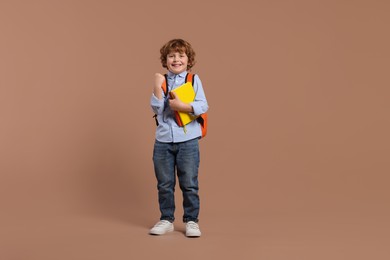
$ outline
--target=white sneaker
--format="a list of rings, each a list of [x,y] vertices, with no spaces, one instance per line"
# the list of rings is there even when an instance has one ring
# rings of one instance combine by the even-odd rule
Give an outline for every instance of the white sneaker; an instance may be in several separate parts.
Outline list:
[[[155,224],[153,228],[150,230],[149,234],[156,235],[162,235],[168,232],[172,232],[174,229],[173,223],[169,222],[171,221],[164,220],[160,220],[159,222]]]
[[[186,236],[189,237],[199,237],[201,236],[201,232],[199,228],[199,226],[196,222],[190,221],[186,223]]]

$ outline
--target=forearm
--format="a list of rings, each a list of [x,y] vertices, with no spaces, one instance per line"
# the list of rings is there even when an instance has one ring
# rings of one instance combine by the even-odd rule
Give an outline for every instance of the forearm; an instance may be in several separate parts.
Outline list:
[[[189,113],[193,113],[194,112],[193,108],[191,104],[181,103],[183,104],[179,107],[178,111],[183,112]]]
[[[193,112],[194,115],[197,116],[207,112],[208,108],[208,104],[203,88],[202,83],[199,77],[198,76],[194,78],[194,87],[196,94],[195,100],[189,104],[192,106]]]
[[[207,100],[200,100],[202,101],[198,101],[190,103],[189,105],[191,105],[193,110],[193,114],[197,116],[201,114],[206,113],[208,109],[208,105]]]
[[[162,89],[162,85],[165,80],[165,78],[162,74],[158,73],[155,73],[155,77],[154,84],[153,92],[156,98],[160,100],[161,99],[163,98]]]
[[[157,86],[155,86],[153,92],[153,93],[157,99],[161,99],[163,98],[162,94],[162,90],[161,87]]]
[[[164,101],[163,99],[159,99],[155,96],[154,92],[151,96],[150,103],[152,109],[155,114],[162,114],[162,113],[164,109]]]

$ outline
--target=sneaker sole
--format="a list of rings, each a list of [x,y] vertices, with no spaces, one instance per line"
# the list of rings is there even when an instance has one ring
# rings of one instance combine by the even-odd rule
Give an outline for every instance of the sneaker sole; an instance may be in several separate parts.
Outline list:
[[[175,231],[174,230],[173,226],[172,228],[168,229],[169,230],[158,232],[160,231],[153,231],[155,232],[151,231],[148,233],[151,235],[163,235],[167,233]]]
[[[197,234],[187,234],[186,232],[186,236],[189,237],[200,237],[201,235],[201,233]]]

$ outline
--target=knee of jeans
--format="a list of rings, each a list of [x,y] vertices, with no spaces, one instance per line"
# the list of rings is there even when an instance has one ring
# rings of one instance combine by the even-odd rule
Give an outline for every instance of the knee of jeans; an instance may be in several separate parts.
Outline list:
[[[196,193],[198,190],[198,182],[196,180],[192,180],[190,179],[188,180],[182,180],[180,183],[180,188],[185,192],[192,192]]]
[[[169,191],[173,190],[175,185],[175,181],[173,180],[166,179],[164,180],[160,180],[158,183],[158,189],[161,191]]]

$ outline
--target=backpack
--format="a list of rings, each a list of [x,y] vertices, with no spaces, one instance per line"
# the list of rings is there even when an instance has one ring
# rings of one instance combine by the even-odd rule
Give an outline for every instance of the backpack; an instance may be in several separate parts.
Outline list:
[[[200,125],[201,126],[202,138],[206,136],[207,132],[207,113],[202,113],[204,114],[199,115],[196,119]],[[166,97],[168,95],[167,78],[167,74],[165,74],[165,80],[162,85],[161,87]],[[193,85],[195,74],[187,73],[186,77],[185,78],[185,83],[189,82]],[[152,116],[155,118],[156,123],[157,127],[159,124],[157,119],[157,115]],[[183,125],[181,125],[180,121],[176,120],[176,121],[180,127],[183,127]]]

